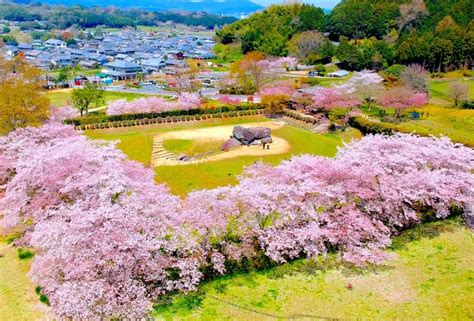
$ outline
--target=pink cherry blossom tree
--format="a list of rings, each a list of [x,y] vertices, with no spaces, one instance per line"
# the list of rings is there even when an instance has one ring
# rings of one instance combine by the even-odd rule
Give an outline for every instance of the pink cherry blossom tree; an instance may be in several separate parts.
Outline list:
[[[315,87],[311,92],[314,103],[313,109],[316,108],[316,109],[320,108],[329,110],[330,109],[343,107],[346,108],[351,108],[361,104],[361,102],[356,96],[345,91],[337,88],[331,87],[330,88],[324,87]]]
[[[158,97],[139,98],[130,102],[123,100],[119,100],[109,103],[107,110],[108,115],[130,114],[139,113],[159,113],[176,110],[187,110],[199,108],[201,104],[201,99],[197,94],[191,93],[181,93],[175,101],[168,100]]]
[[[383,78],[373,71],[363,70],[359,72],[354,72],[353,76],[347,82],[335,87],[344,91],[349,94],[355,95],[362,101],[367,103],[370,109],[371,104],[379,95],[379,93],[383,91]]]
[[[295,91],[295,89],[289,86],[281,85],[279,86],[268,86],[260,90],[257,94],[257,95],[261,97],[270,96],[281,95],[285,95],[290,97]]]
[[[427,103],[427,94],[414,92],[404,87],[394,87],[383,94],[380,99],[380,103],[383,107],[388,108],[395,108],[397,117],[400,117],[402,110],[415,107],[421,107]]]

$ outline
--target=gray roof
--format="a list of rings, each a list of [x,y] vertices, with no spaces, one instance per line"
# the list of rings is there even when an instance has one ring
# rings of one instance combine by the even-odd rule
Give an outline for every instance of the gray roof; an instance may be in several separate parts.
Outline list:
[[[105,64],[106,67],[121,68],[140,68],[140,65],[137,64],[133,62],[123,61],[115,61]]]
[[[66,43],[64,41],[57,39],[50,39],[46,41],[45,44],[63,44],[65,45]]]

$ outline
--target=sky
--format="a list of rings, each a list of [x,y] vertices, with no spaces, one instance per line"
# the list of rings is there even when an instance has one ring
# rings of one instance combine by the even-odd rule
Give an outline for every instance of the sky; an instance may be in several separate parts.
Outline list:
[[[303,2],[308,3],[310,3],[322,8],[332,9],[339,1],[340,0],[303,0]],[[280,0],[251,0],[251,1],[264,6],[271,5],[269,4],[281,3],[284,1]]]

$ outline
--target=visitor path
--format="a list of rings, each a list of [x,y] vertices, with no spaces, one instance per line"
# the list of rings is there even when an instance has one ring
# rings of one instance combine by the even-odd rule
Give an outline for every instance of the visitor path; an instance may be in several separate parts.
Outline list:
[[[154,137],[151,165],[154,167],[166,165],[172,166],[179,165],[183,165],[227,159],[243,156],[259,156],[281,154],[290,151],[290,146],[287,141],[272,134],[273,142],[270,146],[270,150],[262,149],[262,145],[246,146],[237,147],[231,150],[195,160],[185,161],[178,160],[178,155],[165,150],[162,142],[167,139],[178,139],[200,141],[213,141],[211,140],[222,141],[228,139],[232,134],[234,125],[221,126],[203,128],[188,130],[182,130],[164,133]],[[273,130],[280,128],[286,124],[283,122],[269,121],[271,122],[263,122],[244,124],[243,127],[267,127]]]

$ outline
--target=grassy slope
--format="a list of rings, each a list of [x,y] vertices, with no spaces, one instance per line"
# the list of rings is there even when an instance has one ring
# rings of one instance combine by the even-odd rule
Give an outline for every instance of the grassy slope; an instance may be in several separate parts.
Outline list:
[[[397,124],[397,129],[404,132],[414,132],[426,135],[429,134],[437,136],[443,135],[452,139],[453,141],[462,143],[470,146],[474,146],[474,110],[450,108],[448,108],[437,106],[428,106],[418,110],[430,113],[428,117],[424,117],[418,120],[413,120]]]
[[[430,81],[430,104],[421,108],[416,108],[417,111],[426,113],[425,114],[421,119],[404,121],[395,125],[398,131],[409,133],[418,133],[423,135],[446,136],[455,142],[463,143],[474,148],[474,110],[470,109],[454,108],[453,104],[448,95],[449,85],[453,79],[448,80],[440,80]],[[470,99],[474,99],[474,80],[465,81],[469,83],[469,91]],[[364,113],[373,117],[378,118],[378,108],[374,108],[370,111],[365,109]],[[389,109],[386,114],[393,114],[394,110]]]
[[[434,80],[430,81],[429,86],[429,91],[432,103],[442,105],[448,106],[452,106],[453,104],[452,100],[450,99],[448,94],[449,92],[450,84],[454,79],[450,79],[448,80]],[[461,80],[469,85],[469,95],[470,99],[474,99],[474,80]]]
[[[59,107],[71,104],[71,91],[60,90],[62,91],[51,91],[46,93],[46,95],[51,101],[51,105]],[[106,91],[104,94],[104,100],[106,104],[111,101],[122,99],[126,99],[129,101],[139,98],[144,97],[149,97],[149,95],[138,94],[134,93],[126,93],[120,92]]]
[[[46,306],[39,302],[38,297],[34,291],[34,286],[27,275],[30,267],[30,261],[26,260],[19,260],[15,248],[7,245],[5,240],[0,237],[0,254],[4,255],[0,259],[0,321],[29,320],[38,320],[43,318]]]
[[[179,295],[172,299],[172,303],[158,308],[155,314],[156,319],[177,320],[273,320],[300,314],[316,317],[350,319],[385,319],[418,320],[422,319],[463,320],[472,320],[474,316],[474,288],[472,262],[474,258],[474,239],[472,233],[460,224],[459,218],[446,221],[426,224],[407,231],[397,238],[391,251],[398,256],[382,266],[364,270],[359,270],[346,266],[342,266],[332,257],[325,261],[299,260],[270,270],[246,274],[223,277],[203,285],[197,294]],[[353,286],[352,291],[346,287],[349,283]]]

